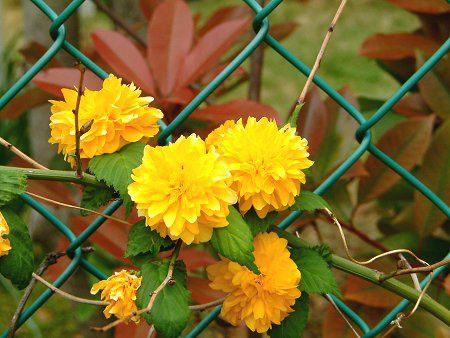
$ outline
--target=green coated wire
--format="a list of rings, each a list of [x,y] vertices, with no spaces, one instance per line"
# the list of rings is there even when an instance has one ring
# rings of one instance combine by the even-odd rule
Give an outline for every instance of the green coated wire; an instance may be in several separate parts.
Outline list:
[[[313,82],[348,112],[360,125],[355,138],[361,143],[357,148],[314,192],[321,195],[334,183],[367,151],[371,153],[396,172],[417,189],[449,217],[449,207],[432,191],[419,180],[371,143],[370,128],[378,122],[406,93],[418,81],[450,50],[450,38],[422,65],[410,79],[367,120],[363,116],[355,107],[317,75],[313,77]],[[207,97],[264,41],[303,74],[309,75],[310,69],[269,34],[269,22],[267,17],[283,0],[272,0],[264,8],[255,0],[243,0],[256,14],[253,21],[253,27],[256,33],[252,40],[225,69],[204,88],[182,111],[168,127],[161,121],[161,133],[158,140],[160,144],[166,144],[171,141],[172,134]],[[42,0],[30,0],[52,21],[49,32],[54,42],[43,56],[0,98],[0,109],[4,107],[56,54],[60,49],[64,49],[75,58],[79,60],[96,75],[103,79],[109,76],[106,72],[66,40],[64,23],[82,4],[86,0],[74,0],[58,15]],[[106,218],[99,216],[77,238],[69,228],[41,204],[26,194],[22,194],[21,198],[40,213],[71,241],[66,251],[73,260],[53,284],[57,287],[61,286],[79,266],[100,279],[104,279],[108,277],[81,256],[80,246],[102,225]],[[334,296],[330,295],[342,311],[365,333],[365,337],[373,337],[387,327],[397,314],[405,309],[410,302],[405,299],[376,326],[372,329],[352,310],[344,303]],[[20,326],[54,293],[48,288],[31,306],[24,311],[19,319]],[[203,330],[220,314],[220,305],[208,314],[186,337],[195,337]],[[278,225],[282,229],[286,228],[303,213],[298,211],[292,213]],[[110,215],[121,205],[121,199],[111,203],[103,213]],[[447,267],[442,267],[434,271],[433,278],[437,277]],[[425,286],[427,278],[420,285]],[[7,331],[0,337],[6,337]]]

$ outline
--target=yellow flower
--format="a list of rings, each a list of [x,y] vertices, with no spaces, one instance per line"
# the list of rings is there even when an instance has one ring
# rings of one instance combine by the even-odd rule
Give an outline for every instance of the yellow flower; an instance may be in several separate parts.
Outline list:
[[[278,130],[276,122],[263,118],[258,121],[250,116],[245,126],[241,119],[235,123],[227,121],[224,125],[212,132],[205,141],[208,147],[214,146],[228,166],[231,172],[233,182],[231,186],[238,194],[240,211],[245,214],[252,206],[260,218],[264,218],[268,212],[285,210],[294,203],[295,196],[300,195],[300,185],[306,183],[305,176],[302,170],[310,167],[313,163],[309,158],[307,140],[295,135],[295,129],[287,125]]]
[[[93,91],[86,89],[81,98],[78,115],[79,127],[83,132],[80,138],[80,158],[90,158],[94,156],[117,151],[124,145],[128,143],[146,139],[157,134],[159,128],[157,121],[163,117],[161,110],[147,106],[154,99],[150,97],[140,97],[141,91],[132,84],[128,85],[122,84],[120,79],[110,75],[103,83],[102,89],[98,91]],[[51,110],[52,114],[50,118],[51,137],[48,142],[58,144],[58,152],[62,152],[67,157],[75,153],[75,120],[73,111],[76,107],[77,91],[69,89],[61,89],[65,100],[61,101],[51,100],[52,105]]]
[[[125,270],[122,270],[109,277],[108,279],[95,283],[91,289],[91,294],[96,294],[99,290],[103,290],[101,294],[101,299],[109,303],[103,312],[106,318],[110,318],[111,315],[115,315],[119,319],[126,317],[137,311],[137,307],[135,303],[137,291],[141,285],[142,277],[138,277],[135,275],[131,274]],[[138,322],[140,317],[132,317],[133,321]]]
[[[301,293],[297,287],[300,281],[301,275],[287,248],[287,240],[278,237],[275,233],[261,233],[254,238],[254,252],[255,262],[261,274],[257,275],[246,267],[240,265],[225,258],[207,268],[208,278],[212,281],[211,288],[229,293],[223,304],[221,315],[233,325],[237,325],[242,320],[253,331],[260,333],[265,332],[272,327],[272,324],[278,324],[293,311],[292,306]]]
[[[3,256],[7,255],[12,248],[10,245],[10,243],[9,239],[5,238],[3,238],[4,235],[8,235],[9,233],[9,228],[7,223],[1,212],[0,213],[0,257]]]
[[[228,205],[236,203],[237,199],[236,193],[227,185],[227,181],[230,177],[230,173],[225,163],[219,160],[219,156],[213,148],[207,151],[204,141],[199,137],[193,134],[186,138],[181,136],[176,142],[164,147],[145,147],[142,165],[133,170],[132,176],[133,182],[127,187],[132,200],[136,203],[139,216],[145,216],[147,225],[158,232],[163,237],[168,236],[173,240],[181,238],[186,244],[204,242],[211,238],[213,228],[228,226],[226,218],[229,213]]]

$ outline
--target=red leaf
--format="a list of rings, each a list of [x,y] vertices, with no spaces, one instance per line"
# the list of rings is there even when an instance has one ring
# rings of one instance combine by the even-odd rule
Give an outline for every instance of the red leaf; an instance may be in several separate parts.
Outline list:
[[[290,22],[285,22],[277,24],[271,25],[270,30],[270,35],[278,41],[280,41],[284,39],[290,35],[296,30],[299,25],[298,23],[293,21],[288,21]]]
[[[240,99],[221,104],[213,105],[194,111],[191,118],[213,122],[219,124],[232,119],[236,120],[240,118],[245,119],[249,117],[254,117],[258,119],[262,117],[266,117],[276,120],[277,124],[281,124],[281,118],[277,111],[270,106],[254,101]]]
[[[365,177],[369,176],[369,173],[365,167],[364,163],[360,160],[358,160],[342,175],[340,179],[349,179],[361,177]]]
[[[98,30],[92,34],[92,37],[95,48],[101,57],[105,60],[107,64],[115,70],[119,75],[141,87],[147,93],[154,95],[155,91],[155,85],[149,69],[145,59],[135,45],[121,33],[107,30]]]
[[[196,270],[200,268],[204,268],[211,264],[215,263],[215,259],[206,251],[187,248],[185,248],[180,251],[179,258],[185,261],[187,271]]]
[[[147,323],[143,320],[136,324],[134,323],[124,324],[126,323],[119,324],[114,330],[114,337],[117,338],[133,338],[148,337],[148,335],[150,328]]]
[[[431,54],[440,47],[438,44],[432,40],[423,36],[411,33],[398,33],[396,34],[375,34],[364,41],[360,53],[361,55],[372,58],[377,58],[385,60],[393,60],[402,59],[408,57],[415,57],[416,50],[418,49],[427,54]]]
[[[19,50],[20,54],[24,57],[26,62],[33,64],[37,62],[48,49],[47,47],[36,41],[31,41]],[[60,67],[60,63],[59,62],[56,58],[52,58],[46,65],[46,67]]]
[[[140,8],[144,16],[149,20],[151,17],[151,16],[158,5],[164,1],[162,0],[140,0]]]
[[[312,155],[319,148],[326,131],[328,120],[327,115],[328,115],[326,107],[320,96],[319,90],[314,87],[308,94],[305,100],[305,104],[300,111],[297,121],[297,127],[299,135],[300,135],[308,140],[309,151]]]
[[[62,97],[61,90],[63,88],[73,88],[78,86],[80,76],[80,72],[76,69],[72,68],[53,68],[39,72],[33,79],[32,82],[42,89],[56,96]],[[84,82],[84,88],[87,88],[91,90],[99,90],[102,86],[102,80],[90,71],[86,71]]]
[[[168,96],[174,88],[183,62],[187,56],[192,45],[194,25],[192,16],[188,6],[184,1],[178,0],[168,0],[157,7],[154,12],[148,28],[148,45],[147,54],[152,73],[163,96]]]
[[[211,289],[209,285],[210,281],[208,279],[188,276],[187,281],[187,287],[191,293],[191,297],[196,303],[201,304],[210,302],[224,297],[226,294],[220,291]]]
[[[1,110],[0,115],[2,118],[11,119],[15,119],[23,113],[28,110],[41,105],[47,102],[51,97],[48,93],[38,88],[33,88],[21,92],[17,95],[8,103],[6,107]]]
[[[445,0],[425,0],[427,1],[421,0],[386,0],[393,4],[404,9],[415,12],[429,14],[438,14],[450,12],[450,7]]]
[[[401,300],[400,297],[378,286],[368,282],[360,278],[353,276],[349,276],[346,284],[345,291],[344,295],[346,300],[354,301],[364,305],[379,308],[392,308],[398,304]]]
[[[230,21],[238,19],[248,18],[251,13],[251,11],[248,7],[244,6],[229,6],[225,7],[221,7],[210,16],[205,23],[198,33],[200,37],[206,34],[206,33],[220,24]]]
[[[215,27],[209,31],[202,37],[199,40],[195,47],[187,57],[182,68],[178,84],[179,87],[185,86],[190,83],[208,70],[208,68],[214,64],[232,44],[243,32],[247,27],[248,20],[244,19],[240,19],[223,23]]]
[[[421,95],[417,93],[411,93],[404,97],[393,106],[392,110],[400,114],[404,115],[408,117],[421,116],[429,115],[431,112]]]

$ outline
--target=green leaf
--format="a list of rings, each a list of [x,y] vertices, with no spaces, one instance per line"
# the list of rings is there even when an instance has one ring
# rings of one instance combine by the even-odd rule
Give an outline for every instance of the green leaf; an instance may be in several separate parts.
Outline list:
[[[310,293],[332,293],[339,296],[341,294],[334,276],[323,257],[314,249],[306,248],[302,248],[300,249],[293,249],[291,252],[291,257],[297,265],[301,273],[301,279],[299,287],[300,290]]]
[[[189,302],[190,297],[186,285],[187,278],[185,264],[181,261],[177,261],[174,268],[173,279],[175,283],[166,285],[157,296],[152,311],[142,315],[147,322],[154,325],[158,336],[170,338],[178,338],[186,326],[190,317]],[[141,269],[142,281],[141,287],[139,288],[136,302],[139,309],[146,308],[150,300],[151,294],[162,282],[166,278],[169,267],[169,260],[156,263],[151,263],[143,265]]]
[[[296,129],[297,131],[297,122],[299,114],[304,104],[305,103],[301,103],[296,105],[294,110],[290,118],[289,119],[289,123],[291,127]]]
[[[450,61],[448,57],[444,57],[430,70],[428,71],[418,83],[419,90],[422,97],[435,114],[439,116],[444,120],[450,118]],[[417,69],[423,65],[426,59],[418,50],[416,56]]]
[[[34,258],[32,248],[32,242],[29,234],[27,225],[13,212],[7,208],[3,208],[0,210],[10,229],[10,234],[6,236],[10,241],[10,245],[12,248],[7,255],[0,257],[0,273],[20,289],[24,288],[29,284],[34,268]]]
[[[319,253],[323,259],[327,262],[328,266],[331,267],[332,265],[332,255],[330,247],[326,244],[322,244],[320,245],[316,245],[311,247],[311,249],[312,249]]]
[[[248,225],[249,226],[253,236],[256,236],[258,233],[263,232],[267,232],[268,228],[275,223],[276,219],[277,219],[278,213],[273,211],[273,212],[268,213],[265,218],[261,219],[256,213],[252,207],[244,216],[244,220]]]
[[[229,225],[225,227],[214,229],[211,241],[212,246],[218,253],[227,258],[242,265],[246,266],[251,270],[257,273],[259,273],[254,261],[253,250],[254,250],[252,233],[248,225],[244,220],[241,214],[234,207],[230,207],[230,213],[227,218]]]
[[[321,196],[314,193],[310,191],[302,191],[300,195],[296,197],[295,202],[289,209],[295,211],[301,210],[306,211],[313,211],[319,209],[326,209],[324,208],[332,209],[329,205]]]
[[[128,185],[132,182],[131,176],[132,170],[141,164],[145,145],[139,141],[125,146],[119,151],[115,153],[96,156],[89,161],[89,169],[96,177],[100,181],[104,182],[111,187],[118,191],[124,202],[126,208],[127,218],[131,210],[132,203],[127,190]]]
[[[96,210],[100,207],[108,203],[113,197],[114,191],[110,189],[103,189],[96,187],[90,186],[86,186],[83,192],[82,200],[81,201],[80,206],[91,210]],[[81,209],[81,215],[86,216],[90,213]]]
[[[300,298],[298,298],[293,306],[294,312],[290,313],[288,317],[283,320],[280,325],[272,325],[272,329],[268,331],[268,336],[275,338],[281,338],[302,337],[304,331],[306,327],[308,321],[309,311],[309,295],[305,292],[303,292]]]
[[[26,177],[23,173],[11,170],[0,169],[0,206],[4,206],[17,197],[22,193],[26,191],[27,185],[27,181]]]
[[[154,256],[159,253],[162,247],[166,247],[171,245],[172,241],[168,238],[162,238],[159,233],[153,230],[145,224],[145,219],[143,219],[134,224],[131,228],[128,235],[128,241],[127,248],[125,252],[125,257],[137,256],[141,254],[148,254],[145,256],[149,257]]]
[[[437,131],[433,137],[432,141],[425,155],[423,163],[417,174],[417,176],[422,182],[439,196],[446,204],[450,204],[450,177],[449,173],[450,161],[450,120],[447,120]],[[421,238],[423,238],[439,228],[447,219],[444,213],[422,194],[417,189],[414,193],[414,221],[416,229],[418,230]]]

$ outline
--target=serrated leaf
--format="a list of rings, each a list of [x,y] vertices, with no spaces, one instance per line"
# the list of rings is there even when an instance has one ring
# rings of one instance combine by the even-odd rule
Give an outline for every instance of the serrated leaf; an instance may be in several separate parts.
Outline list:
[[[141,164],[145,145],[139,141],[125,146],[119,151],[115,153],[96,156],[89,161],[89,169],[96,177],[99,181],[103,181],[109,186],[118,191],[123,200],[126,210],[127,218],[131,210],[132,202],[128,194],[127,187],[132,181],[131,176],[132,170]]]
[[[300,249],[293,249],[291,252],[291,257],[297,265],[301,273],[301,280],[299,286],[299,290],[311,293],[332,293],[339,296],[341,294],[337,284],[336,280],[327,263],[319,253],[313,249],[307,248],[302,248]]]
[[[244,220],[241,214],[234,207],[230,207],[230,213],[227,218],[229,225],[222,228],[215,228],[211,239],[211,243],[213,247],[218,253],[227,258],[242,265],[246,266],[252,271],[257,272],[258,270],[254,262],[253,250],[254,250],[252,233],[248,225]]]
[[[311,247],[311,248],[320,254],[322,258],[326,261],[329,267],[333,266],[332,265],[332,255],[330,247],[326,244],[320,244],[322,245],[318,245]]]
[[[190,296],[186,286],[186,280],[187,278],[185,264],[181,261],[177,261],[174,268],[173,276],[174,284],[167,284],[157,296],[152,311],[142,315],[147,322],[154,325],[158,336],[169,338],[178,338],[186,326],[190,316],[190,311],[188,306]],[[139,288],[136,302],[139,309],[145,308],[148,304],[152,293],[161,283],[166,278],[169,267],[169,260],[156,263],[151,263],[143,265],[141,269],[142,281],[141,287]]]
[[[26,191],[27,185],[27,181],[26,176],[22,173],[17,171],[6,169],[0,169],[0,206],[4,206],[17,197],[22,193]]]
[[[310,191],[302,191],[300,195],[296,197],[295,202],[289,209],[295,211],[301,210],[306,211],[313,211],[319,209],[332,209],[329,205],[321,196],[314,193]]]
[[[309,311],[309,295],[305,292],[303,292],[300,298],[297,299],[295,303],[292,307],[294,312],[290,313],[288,317],[283,320],[280,325],[272,325],[272,329],[268,331],[268,335],[273,338],[281,338],[302,337],[305,328],[308,321]]]
[[[273,226],[277,218],[278,214],[277,212],[271,212],[267,214],[265,218],[261,219],[256,213],[252,207],[244,216],[244,220],[248,225],[249,226],[253,236],[256,236],[258,233],[263,232],[267,232],[268,229],[272,224]]]
[[[172,241],[168,238],[162,238],[159,233],[153,230],[145,224],[145,219],[139,221],[132,226],[128,234],[128,241],[127,248],[125,252],[125,257],[137,256],[141,254],[147,254],[148,257],[154,256],[160,252],[161,247],[166,247],[171,245]]]
[[[10,229],[10,233],[6,236],[10,241],[11,249],[7,255],[0,257],[0,274],[11,281],[17,288],[22,289],[26,287],[31,279],[32,273],[34,269],[34,258],[32,248],[32,242],[29,234],[27,225],[13,212],[7,208],[0,209]]]
[[[101,189],[97,187],[90,186],[86,186],[83,192],[82,200],[81,201],[80,206],[91,210],[96,210],[100,207],[107,204],[113,197],[114,191],[110,189]],[[86,216],[90,213],[88,211],[80,210],[81,215]]]

